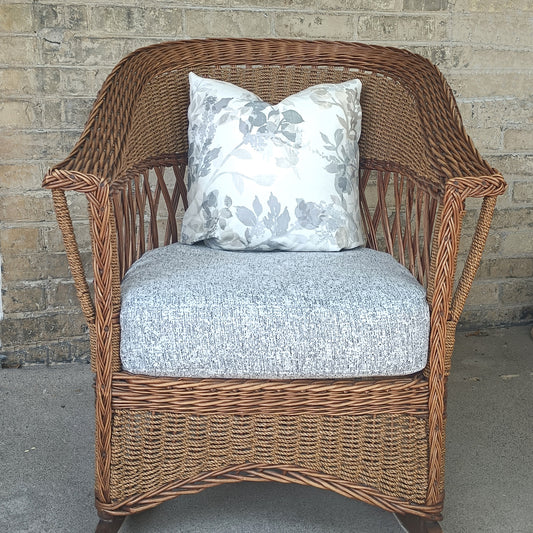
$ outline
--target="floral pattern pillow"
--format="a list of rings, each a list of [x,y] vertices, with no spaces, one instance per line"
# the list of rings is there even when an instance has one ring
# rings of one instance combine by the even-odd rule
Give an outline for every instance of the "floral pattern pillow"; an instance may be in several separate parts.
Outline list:
[[[230,250],[261,250],[332,251],[356,247],[363,244],[358,195],[358,142],[361,128],[360,81],[356,79],[339,84],[325,84],[314,86],[290,96],[276,105],[270,105],[252,93],[227,82],[202,78],[190,72],[189,141],[189,154],[187,184],[189,205],[183,219],[181,241],[188,244],[203,241],[209,246]]]

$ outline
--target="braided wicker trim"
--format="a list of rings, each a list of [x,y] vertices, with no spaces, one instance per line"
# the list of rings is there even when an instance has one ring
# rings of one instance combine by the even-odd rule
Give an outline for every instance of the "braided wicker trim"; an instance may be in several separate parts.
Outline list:
[[[437,521],[442,520],[442,505],[431,506],[415,504],[402,499],[383,495],[377,489],[340,480],[332,476],[315,472],[293,465],[240,464],[242,465],[233,465],[215,472],[210,472],[191,478],[168,484],[160,490],[151,492],[135,498],[109,504],[96,500],[97,509],[114,516],[122,516],[144,511],[181,495],[198,493],[209,488],[228,483],[233,483],[245,481],[292,483],[314,487],[335,492],[346,497],[356,499],[391,512],[408,513]]]
[[[152,410],[181,413],[216,414],[296,414],[316,413],[340,416],[345,415],[399,413],[423,416],[427,414],[429,393],[426,379],[421,376],[392,379],[358,380],[300,380],[284,381],[168,378],[140,376],[121,372],[113,375],[112,392],[113,409]]]

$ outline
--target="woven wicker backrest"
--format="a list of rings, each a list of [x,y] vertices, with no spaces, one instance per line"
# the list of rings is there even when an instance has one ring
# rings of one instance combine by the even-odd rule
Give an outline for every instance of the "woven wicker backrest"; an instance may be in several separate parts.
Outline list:
[[[319,83],[337,83],[358,77],[363,83],[362,97],[363,119],[360,144],[362,168],[366,166],[368,161],[380,161],[397,162],[397,169],[418,167],[426,176],[431,173],[421,138],[422,131],[414,97],[407,88],[392,78],[361,71],[355,68],[346,68],[331,66],[288,65],[284,66],[218,66],[208,65],[175,69],[159,74],[145,86],[134,113],[132,127],[139,131],[146,131],[146,126],[150,123],[150,136],[134,136],[140,143],[129,147],[125,162],[126,168],[133,162],[149,159],[160,153],[163,145],[167,153],[187,153],[187,141],[188,72],[192,70],[199,75],[231,82],[252,91],[266,101],[275,104],[289,95]]]
[[[185,177],[187,160],[187,111],[189,103],[188,72],[231,82],[248,89],[273,105],[291,94],[318,83],[339,82],[357,77],[363,82],[362,97],[363,120],[360,144],[360,201],[368,246],[391,253],[425,284],[428,280],[432,236],[435,225],[437,198],[442,196],[445,180],[454,175],[466,175],[478,166],[486,173],[486,163],[470,159],[467,170],[453,152],[465,151],[465,137],[449,135],[458,128],[459,117],[453,95],[437,69],[423,58],[402,50],[358,44],[317,41],[251,40],[186,40],[165,43],[138,50],[119,63],[102,87],[81,139],[68,158],[58,168],[73,168],[98,174],[109,181],[113,195],[118,241],[117,252],[121,275],[148,249],[178,241],[180,213],[186,205]],[[426,142],[430,132],[437,145]]]

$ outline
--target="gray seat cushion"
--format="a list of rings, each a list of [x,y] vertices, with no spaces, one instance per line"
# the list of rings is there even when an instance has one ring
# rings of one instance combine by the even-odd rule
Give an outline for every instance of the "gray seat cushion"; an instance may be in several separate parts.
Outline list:
[[[429,312],[424,289],[408,271],[387,254],[363,248],[338,252],[235,252],[211,249],[202,245],[173,244],[147,253],[131,266],[122,283],[121,338],[121,358],[124,369],[130,372],[158,376],[250,378],[329,378],[404,375],[421,370],[427,362],[429,327]]]

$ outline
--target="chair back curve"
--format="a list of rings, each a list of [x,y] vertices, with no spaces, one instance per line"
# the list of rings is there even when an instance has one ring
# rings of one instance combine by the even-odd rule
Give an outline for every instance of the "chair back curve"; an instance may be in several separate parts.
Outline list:
[[[189,93],[188,72],[234,83],[251,91],[273,105],[289,95],[319,83],[336,83],[359,77],[363,85],[361,100],[363,115],[360,149],[360,199],[367,246],[391,253],[427,286],[432,238],[435,224],[438,199],[442,197],[446,175],[425,139],[432,107],[439,98],[451,99],[448,116],[441,119],[442,124],[457,121],[455,101],[437,69],[422,57],[403,50],[353,43],[267,39],[211,39],[162,43],[137,50],[118,64],[102,87],[81,140],[63,165],[99,172],[109,180],[114,200],[121,277],[145,250],[178,241],[180,215],[187,204],[185,187]],[[93,160],[79,160],[82,154],[93,153]]]

